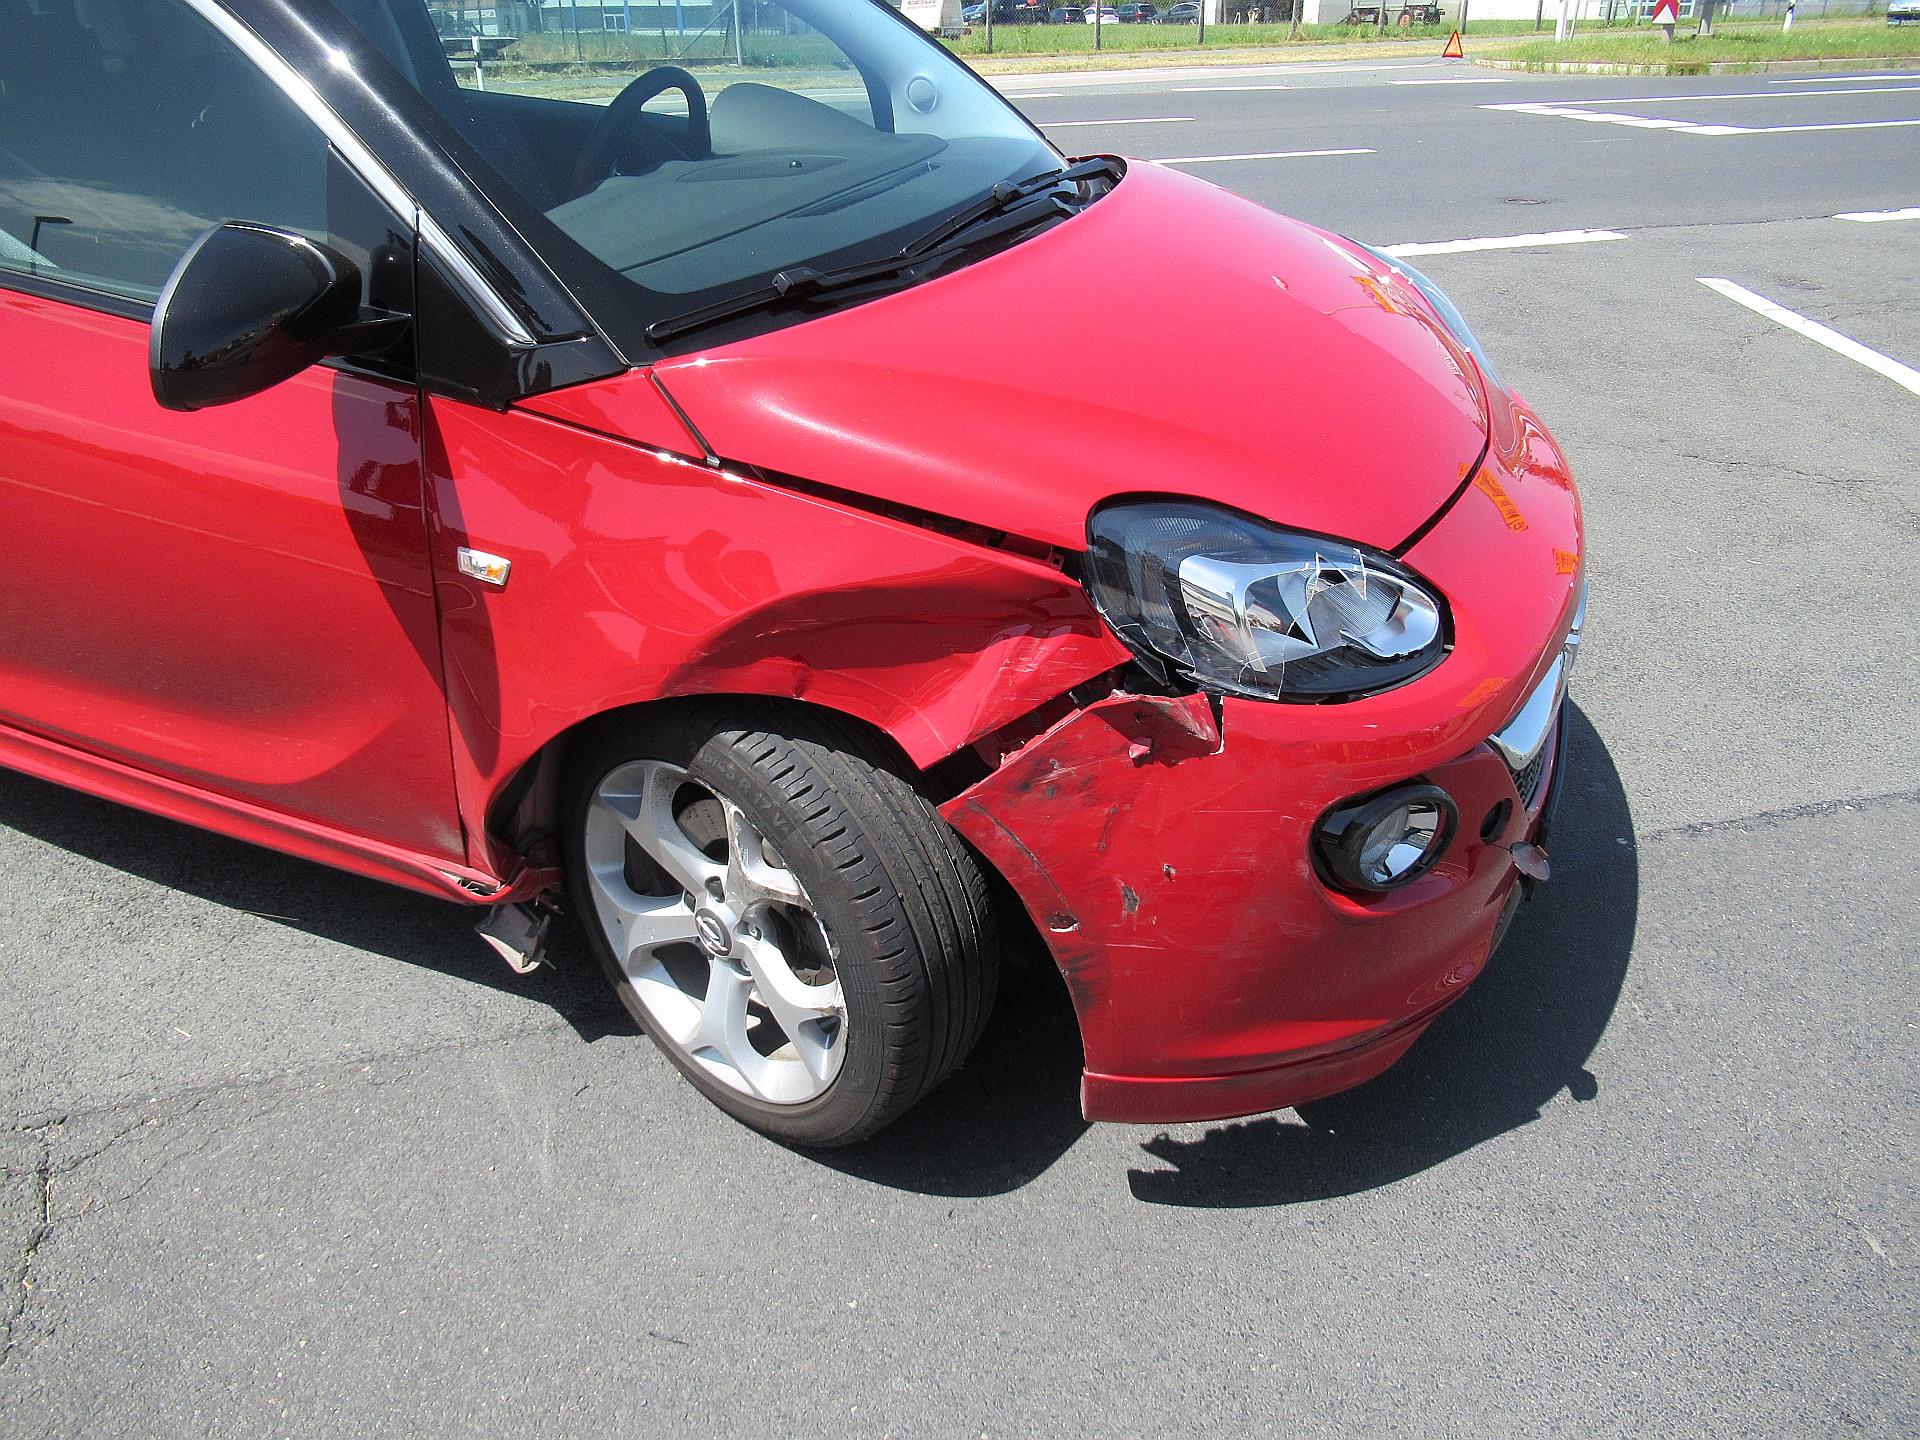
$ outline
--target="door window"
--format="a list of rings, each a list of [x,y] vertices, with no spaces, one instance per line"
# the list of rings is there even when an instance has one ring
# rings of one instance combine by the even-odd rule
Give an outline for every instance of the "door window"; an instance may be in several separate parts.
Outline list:
[[[0,214],[0,285],[10,271],[150,305],[191,240],[213,224],[242,218],[328,238],[328,159],[325,139],[296,106],[206,22],[178,0],[0,0]]]

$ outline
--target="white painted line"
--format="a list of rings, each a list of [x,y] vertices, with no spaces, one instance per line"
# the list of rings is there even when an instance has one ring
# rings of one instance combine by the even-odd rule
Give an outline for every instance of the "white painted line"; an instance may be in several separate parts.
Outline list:
[[[1602,230],[1571,230],[1436,242],[1415,242],[1383,247],[1384,253],[1397,257],[1550,246],[1628,239],[1625,233]]]
[[[1831,217],[1836,219],[1864,223],[1910,220],[1920,220],[1920,207],[1880,211],[1845,212]]]
[[[1768,81],[1773,85],[1861,83],[1870,81],[1901,80],[1910,79],[1910,74],[1897,72],[1882,74],[1824,77],[1805,75],[1797,76],[1793,79]]]
[[[1742,126],[1706,124],[1531,102],[1483,105],[1479,108],[1619,125],[1631,128],[1668,130],[1680,133],[1713,136],[1794,133],[1875,128],[1899,128],[1920,125],[1920,119],[1828,123],[1779,126]],[[1680,96],[1674,99],[1713,98]],[[1578,102],[1583,106],[1602,102]],[[1863,92],[1850,91],[1835,93],[1855,94]]]
[[[1920,82],[1896,85],[1878,86],[1842,92],[1827,90],[1704,93],[1691,95],[1608,97],[1568,103],[1585,106],[1592,105],[1699,103],[1718,101],[1767,98],[1828,97],[1878,93],[1902,93],[1920,90]]]
[[[1851,130],[1873,128],[1895,128],[1920,126],[1920,119],[1903,119],[1901,120],[1836,123],[1816,125],[1752,127],[1699,127],[1697,133],[1776,134],[1837,130]]]
[[[1022,92],[1009,91],[1002,92],[1005,98],[1015,100],[1029,100],[1043,98],[1064,98],[1064,92]]]
[[[1056,128],[1175,123],[1194,123],[1196,117],[1146,117],[1103,120],[1051,122],[1045,122],[1042,128],[1049,129]]]
[[[1728,280],[1702,277],[1698,282],[1741,305],[1837,353],[1854,360],[1916,395],[1920,395],[1920,371],[1893,360],[1828,327],[1810,320]]]
[[[1455,77],[1424,79],[1392,80],[1387,83],[1394,85],[1452,85],[1510,83],[1505,77],[1486,76],[1488,77]]]
[[[1171,87],[1171,93],[1203,93],[1283,90],[1296,88],[1288,84],[1274,83],[1268,84],[1194,86],[1179,86]]]
[[[1705,127],[1689,122],[1637,116],[1552,105],[1536,102],[1483,105],[1480,108],[1627,126],[1631,128],[1661,129],[1722,134],[1744,133],[1736,127]]]
[[[1180,165],[1240,161],[1372,154],[1377,152],[1370,148],[1354,148],[1350,149],[1332,149],[1283,152],[1267,152],[1167,158],[1152,162],[1164,165]]]

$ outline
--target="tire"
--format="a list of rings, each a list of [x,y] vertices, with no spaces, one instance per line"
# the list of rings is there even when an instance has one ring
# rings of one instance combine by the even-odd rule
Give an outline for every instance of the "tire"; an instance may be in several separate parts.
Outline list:
[[[997,986],[997,935],[984,876],[965,844],[904,777],[905,762],[867,732],[833,714],[778,702],[717,699],[676,702],[619,717],[575,740],[564,775],[564,851],[571,907],[627,1009],[696,1088],[733,1117],[786,1142],[823,1148],[863,1141],[894,1120],[959,1067],[983,1030]]]

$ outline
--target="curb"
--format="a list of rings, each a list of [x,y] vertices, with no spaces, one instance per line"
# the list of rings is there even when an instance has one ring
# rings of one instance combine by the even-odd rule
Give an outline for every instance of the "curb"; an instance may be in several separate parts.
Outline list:
[[[1920,69],[1920,54],[1894,57],[1848,57],[1833,59],[1699,62],[1677,61],[1656,64],[1592,63],[1495,59],[1474,59],[1470,62],[1478,67],[1541,73],[1652,76],[1877,69]]]

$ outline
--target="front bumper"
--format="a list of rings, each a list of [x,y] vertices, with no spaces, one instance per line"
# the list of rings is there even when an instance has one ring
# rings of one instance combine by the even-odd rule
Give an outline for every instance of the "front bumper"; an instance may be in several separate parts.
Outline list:
[[[1516,725],[1541,688],[1557,703],[1562,655],[1578,602],[1581,517],[1564,465],[1499,463],[1405,557],[1448,596],[1454,614],[1454,652],[1426,678],[1350,705],[1293,706],[1247,700],[1114,694],[1067,716],[942,810],[1018,891],[1069,983],[1086,1053],[1082,1108],[1089,1119],[1157,1123],[1218,1119],[1289,1106],[1349,1088],[1386,1069],[1481,970],[1519,893],[1514,846],[1538,838],[1552,792],[1560,726],[1550,724],[1536,765],[1513,770],[1490,739]],[[1360,899],[1322,884],[1309,856],[1318,817],[1347,798],[1416,778],[1441,786],[1459,806],[1460,832],[1439,864],[1402,889]],[[1535,455],[1559,459],[1540,430]]]

